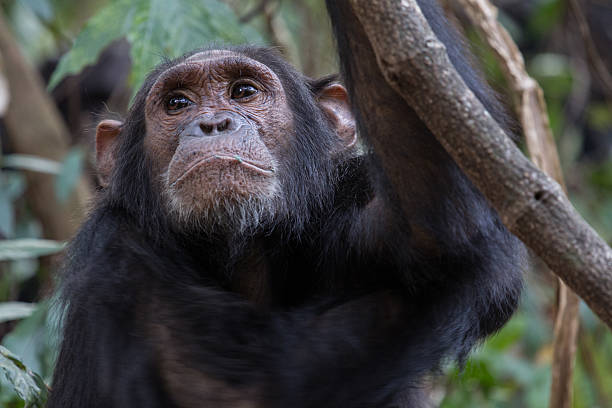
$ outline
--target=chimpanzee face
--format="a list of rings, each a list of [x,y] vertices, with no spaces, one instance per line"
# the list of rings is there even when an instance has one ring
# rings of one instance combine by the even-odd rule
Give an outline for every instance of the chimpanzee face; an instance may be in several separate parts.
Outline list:
[[[173,226],[207,232],[238,233],[257,230],[278,220],[291,218],[292,212],[297,223],[307,219],[308,208],[315,207],[333,192],[334,186],[329,183],[329,170],[332,157],[340,157],[355,144],[355,127],[345,88],[328,80],[313,81],[296,73],[284,62],[278,67],[278,57],[271,58],[274,69],[262,62],[236,51],[226,50],[209,50],[196,53],[171,65],[159,73],[146,93],[143,104],[145,132],[141,148],[151,168],[148,177],[158,193]],[[122,131],[123,123],[106,119],[98,127],[96,137],[97,162],[101,186],[108,187],[117,159],[116,139],[122,133],[125,141],[135,137],[129,130]],[[143,120],[135,113],[130,123]],[[125,152],[119,160],[125,161]]]
[[[281,82],[275,73],[263,64],[244,56],[228,51],[213,50],[196,54],[163,72],[150,90],[146,100],[145,115],[147,132],[144,143],[146,153],[152,158],[154,176],[158,179],[170,213],[183,222],[218,226],[231,224],[233,231],[236,226],[232,219],[239,219],[241,229],[274,215],[276,197],[281,191],[277,174],[293,131],[292,117]]]

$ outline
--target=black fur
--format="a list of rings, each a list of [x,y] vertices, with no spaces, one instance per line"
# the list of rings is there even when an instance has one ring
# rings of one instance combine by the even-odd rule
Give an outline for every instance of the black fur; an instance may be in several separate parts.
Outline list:
[[[419,406],[424,403],[420,387],[423,377],[451,358],[462,360],[478,340],[500,328],[515,310],[521,287],[522,248],[450,159],[443,155],[449,178],[439,194],[435,180],[415,180],[441,199],[429,204],[430,211],[407,214],[400,209],[376,153],[338,159],[330,154],[336,138],[316,102],[316,93],[331,80],[311,81],[295,71],[272,50],[244,47],[232,49],[265,64],[279,76],[294,114],[295,130],[291,156],[281,172],[286,204],[278,216],[253,235],[225,237],[187,233],[168,223],[150,175],[150,160],[143,151],[145,97],[159,74],[185,57],[166,62],[151,73],[136,98],[121,133],[118,160],[109,189],[101,191],[97,206],[70,246],[61,292],[65,314],[63,343],[56,369],[49,407],[176,407],[158,370],[159,351],[147,331],[159,321],[166,326],[179,346],[179,357],[204,374],[241,392],[256,389],[264,407],[362,407]],[[255,256],[269,270],[272,299],[268,308],[257,307],[230,291],[234,268],[247,257]],[[481,99],[495,112],[500,112],[488,91],[461,56],[464,52],[445,31],[448,25],[428,1],[420,1],[428,18],[449,49],[454,62]],[[435,256],[413,245],[412,216],[429,226],[441,249]],[[343,53],[342,15],[329,1],[330,14],[335,23],[347,86],[352,87],[350,55]],[[362,134],[369,140],[364,120],[356,103]],[[160,315],[147,312],[150,304],[161,304]]]

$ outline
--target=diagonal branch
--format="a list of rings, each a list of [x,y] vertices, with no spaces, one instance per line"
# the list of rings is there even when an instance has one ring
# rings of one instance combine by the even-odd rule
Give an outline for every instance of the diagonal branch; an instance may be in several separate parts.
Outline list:
[[[433,33],[415,0],[351,0],[352,6],[366,32],[376,54],[379,66],[389,84],[411,105],[444,147],[499,213],[505,225],[526,244],[571,288],[577,293],[608,326],[612,327],[612,250],[577,213],[557,183],[540,171],[522,154],[466,85],[449,60],[444,46]]]

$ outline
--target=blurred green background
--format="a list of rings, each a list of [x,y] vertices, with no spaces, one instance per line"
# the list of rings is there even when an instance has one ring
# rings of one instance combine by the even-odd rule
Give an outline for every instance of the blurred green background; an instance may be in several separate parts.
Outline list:
[[[67,204],[76,194],[89,199],[91,193],[79,193],[79,182],[95,189],[91,151],[95,125],[100,118],[119,117],[126,112],[131,97],[146,73],[163,57],[174,57],[207,43],[253,43],[277,46],[291,62],[308,75],[317,76],[337,72],[337,61],[323,0],[292,1],[288,0],[179,0],[171,2],[156,0],[0,0],[0,24],[9,28],[16,45],[35,74],[41,78],[40,89],[48,89],[49,101],[58,113],[65,144],[59,156],[51,160],[43,154],[23,154],[17,142],[22,135],[3,121],[3,73],[12,61],[0,58],[0,342],[0,372],[0,407],[43,406],[45,395],[43,382],[49,384],[57,342],[58,319],[50,306],[55,273],[67,233],[50,227],[49,216],[69,225],[67,232],[73,231],[84,212],[83,207],[66,215],[45,212],[45,203]],[[598,61],[589,53],[567,1],[555,0],[497,0],[501,21],[522,49],[529,72],[543,87],[571,199],[579,211],[609,244],[612,240],[612,90],[593,66],[600,64],[609,72],[612,62],[612,2],[605,0],[580,0],[580,4],[590,26],[592,46],[598,51]],[[450,367],[431,386],[435,401],[443,407],[548,407],[556,280],[535,258],[526,273],[527,287],[519,312],[502,331],[476,350],[464,368]],[[612,334],[583,304],[574,384],[574,407],[612,407]],[[451,0],[442,3],[451,14],[451,19],[470,40],[488,78],[506,101],[503,78],[493,56]],[[38,196],[33,174],[44,174],[50,186],[47,197]],[[32,120],[37,120],[37,103],[31,102]]]

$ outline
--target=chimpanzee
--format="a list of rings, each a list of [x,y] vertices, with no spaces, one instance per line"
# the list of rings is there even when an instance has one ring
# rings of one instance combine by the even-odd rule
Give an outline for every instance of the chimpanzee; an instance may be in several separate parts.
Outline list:
[[[383,81],[366,38],[343,1],[328,3],[340,47],[343,70],[350,94],[333,76],[313,81],[298,73],[273,50],[246,46],[199,50],[160,65],[149,75],[124,122],[102,121],[95,136],[101,188],[95,207],[71,245],[61,288],[65,309],[63,342],[56,368],[49,407],[426,407],[426,379],[448,360],[463,360],[476,341],[502,327],[515,309],[521,289],[522,247],[410,108]],[[433,1],[420,1],[425,13],[466,81],[496,117],[505,120],[494,97],[466,62],[461,46]]]

